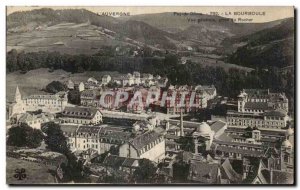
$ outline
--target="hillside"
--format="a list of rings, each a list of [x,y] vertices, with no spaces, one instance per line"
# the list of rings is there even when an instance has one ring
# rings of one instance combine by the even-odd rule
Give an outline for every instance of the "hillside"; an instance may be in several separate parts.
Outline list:
[[[159,29],[175,34],[183,31],[187,29],[192,26],[197,26],[197,27],[206,29],[210,31],[218,31],[230,35],[236,35],[241,36],[247,34],[277,25],[281,22],[280,20],[276,21],[269,22],[263,23],[235,23],[230,20],[227,20],[222,17],[202,14],[197,14],[185,16],[180,16],[176,15],[172,12],[165,12],[167,13],[144,14],[137,15],[133,15],[129,17],[123,17],[122,20],[129,20],[140,21],[148,24]],[[191,22],[187,19],[195,19],[197,22]],[[213,20],[216,22],[208,21],[203,21],[207,19],[208,20]],[[199,23],[198,20],[202,20]]]
[[[7,16],[7,51],[14,49],[27,52],[47,51],[52,52],[57,51],[63,54],[88,54],[90,55],[98,53],[105,47],[132,49],[130,51],[141,49],[146,46],[154,50],[158,50],[162,52],[169,50],[183,56],[200,54],[206,57],[218,57],[217,60],[248,67],[255,68],[257,65],[264,66],[271,64],[275,61],[275,65],[281,67],[292,64],[293,60],[293,37],[291,34],[293,31],[293,24],[288,19],[275,21],[266,23],[250,23],[246,24],[234,23],[221,17],[200,14],[189,16],[178,16],[171,13],[147,14],[129,16],[116,18],[107,16],[100,16],[92,12],[82,9],[69,9],[63,10],[40,9],[31,11],[17,12],[13,13]],[[187,18],[198,20],[214,20],[210,21],[190,22]]]
[[[262,30],[249,35],[244,36],[237,38],[232,38],[228,40],[226,45],[232,47],[238,44],[244,44],[237,48],[233,53],[228,56],[228,62],[240,65],[254,68],[257,67],[265,67],[274,66],[279,68],[288,66],[294,64],[294,21],[292,18],[282,21],[280,24],[273,27]]]
[[[92,54],[96,52],[99,46],[106,45],[116,46],[117,45],[123,45],[144,46],[144,44],[152,46],[157,46],[166,49],[176,49],[175,45],[166,37],[175,38],[175,36],[166,32],[151,26],[145,23],[136,21],[130,21],[124,22],[115,18],[107,16],[100,16],[92,12],[82,9],[63,10],[41,9],[36,10],[12,13],[7,18],[7,34],[8,38],[7,42],[8,46],[8,51],[12,49],[25,49],[29,52],[34,51],[42,51],[47,50],[51,51],[58,50],[62,52],[72,54],[77,53]],[[131,40],[137,41],[132,44]]]

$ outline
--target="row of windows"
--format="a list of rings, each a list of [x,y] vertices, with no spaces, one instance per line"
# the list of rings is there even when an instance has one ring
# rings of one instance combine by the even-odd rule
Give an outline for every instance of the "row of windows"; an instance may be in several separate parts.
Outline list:
[[[250,120],[234,119],[227,119],[227,120],[229,124],[230,125],[234,125],[232,126],[236,125],[245,126],[252,125],[259,126],[257,125],[263,126],[261,125],[268,126],[285,127],[284,124],[285,126],[284,122],[274,122],[276,121],[272,122],[255,120]]]
[[[145,146],[143,147],[145,148],[143,148],[139,151],[140,155],[148,151],[161,142],[162,142],[163,138],[158,138],[160,139],[157,139],[149,144]]]
[[[67,119],[69,118],[63,120],[66,122],[67,124],[67,122],[71,123],[84,124],[91,124],[92,122],[92,120],[88,120],[78,119]],[[97,123],[100,121],[95,122]]]
[[[26,103],[39,103],[52,104],[56,104],[61,103],[56,100],[43,100],[31,99],[33,100],[29,99],[29,101],[27,98]]]
[[[262,150],[259,148],[251,147],[240,145],[232,145],[220,144],[218,145],[222,147],[235,148],[245,150],[258,151]]]

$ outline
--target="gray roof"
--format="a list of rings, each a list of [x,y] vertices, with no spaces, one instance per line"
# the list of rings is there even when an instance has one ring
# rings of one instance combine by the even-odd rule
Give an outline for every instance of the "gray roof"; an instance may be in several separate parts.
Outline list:
[[[188,128],[196,128],[201,124],[198,122],[184,121],[183,122],[183,127]],[[178,125],[180,124],[180,120],[169,119],[169,123],[173,125]]]
[[[129,141],[134,147],[138,150],[142,149],[143,147],[153,142],[161,137],[162,137],[162,135],[157,133],[153,131],[148,131],[150,132],[147,132],[141,135],[139,135],[133,139]]]
[[[231,181],[238,181],[242,179],[242,176],[235,171],[232,166],[228,158],[226,158],[224,162],[223,161],[221,170],[222,178],[225,178],[230,180]]]
[[[262,135],[269,135],[280,136],[284,136],[286,131],[285,130],[279,131],[266,130],[260,129]],[[227,132],[232,132],[243,133],[245,132],[245,128],[233,127],[229,127],[231,128],[228,128],[224,131]]]
[[[225,142],[232,142],[233,140],[232,135],[229,135],[225,133],[221,134],[221,135],[216,137],[217,140]]]
[[[283,117],[287,116],[287,112],[284,110],[280,109],[276,109],[276,110],[269,111],[264,113],[265,116],[272,116]]]
[[[82,93],[81,91],[81,98],[96,98],[94,97],[100,96],[100,91],[96,89],[90,89],[86,90],[85,89]]]
[[[98,134],[101,129],[101,127],[97,126],[81,126],[79,127],[77,132],[80,133],[89,133]]]
[[[63,117],[79,118],[88,119],[92,119],[98,111],[101,112],[98,109],[89,107],[82,107],[76,106],[78,107],[65,107],[64,111],[62,113]]]
[[[261,144],[255,144],[245,143],[233,142],[229,142],[217,140],[214,140],[215,143],[220,144],[229,145],[244,146],[256,148],[262,148]]]
[[[244,155],[253,156],[257,157],[265,155],[264,154],[264,152],[263,151],[259,151],[247,150],[237,148],[233,148],[221,146],[217,146],[216,149],[217,150],[224,152],[229,152],[236,153]]]
[[[114,140],[120,142],[121,145],[123,140],[124,143],[124,141],[128,141],[130,139],[131,135],[131,133],[127,132],[113,131],[115,132],[105,133],[106,132],[102,133],[102,132],[106,129],[102,129],[104,130],[101,130],[100,138],[103,139],[110,140]]]
[[[210,125],[211,129],[216,132],[223,128],[226,124],[226,122],[221,121],[218,121],[214,122],[214,123]]]
[[[215,163],[209,163],[197,161],[195,161],[191,163],[190,168],[190,174],[188,178],[193,181],[195,181],[206,184],[217,184],[218,182],[217,175],[218,177],[218,171],[219,165]]]
[[[71,134],[75,135],[77,128],[78,130],[78,125],[66,125],[62,124],[61,127],[60,127],[63,132],[69,135]]]
[[[265,110],[269,109],[268,103],[266,102],[246,102],[244,107],[246,108],[244,109],[256,109]]]
[[[121,157],[114,155],[108,155],[103,162],[104,165],[118,168],[121,167],[137,167],[134,164],[135,161],[139,162],[138,161],[138,159],[132,158]]]
[[[31,95],[26,98],[27,99],[43,99],[54,100],[58,100],[62,98],[58,96],[60,95]]]

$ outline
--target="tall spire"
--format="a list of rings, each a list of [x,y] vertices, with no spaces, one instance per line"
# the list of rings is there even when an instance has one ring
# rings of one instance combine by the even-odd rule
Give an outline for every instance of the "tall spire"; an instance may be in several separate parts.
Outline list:
[[[14,101],[16,102],[20,102],[21,100],[21,94],[19,90],[18,85],[17,85],[15,94],[15,98]]]

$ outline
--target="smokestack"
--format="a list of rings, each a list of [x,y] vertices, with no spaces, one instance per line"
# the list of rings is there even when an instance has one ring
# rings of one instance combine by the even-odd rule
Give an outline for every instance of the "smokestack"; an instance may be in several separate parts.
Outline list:
[[[169,120],[167,120],[166,125],[166,130],[168,131],[169,130],[169,126],[170,126]]]
[[[273,184],[273,168],[271,168],[270,171],[270,184]]]
[[[183,120],[182,107],[180,110],[180,136],[184,136],[183,124]]]

